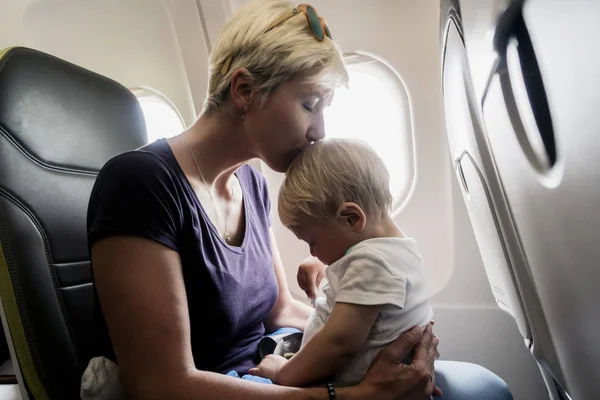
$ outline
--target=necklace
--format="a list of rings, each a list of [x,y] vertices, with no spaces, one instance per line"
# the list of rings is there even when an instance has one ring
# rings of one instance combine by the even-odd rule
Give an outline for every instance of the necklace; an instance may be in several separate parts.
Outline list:
[[[203,182],[210,197],[212,205],[216,215],[217,223],[223,235],[225,241],[229,244],[231,239],[229,234],[226,230],[227,226],[227,219],[228,213],[225,214],[225,229],[221,224],[219,213],[214,200],[212,193],[200,169],[196,159],[192,150],[190,146],[185,137],[185,133],[182,136],[187,147],[192,157],[200,176],[201,176]],[[234,191],[232,186],[231,189],[231,201],[234,202]]]

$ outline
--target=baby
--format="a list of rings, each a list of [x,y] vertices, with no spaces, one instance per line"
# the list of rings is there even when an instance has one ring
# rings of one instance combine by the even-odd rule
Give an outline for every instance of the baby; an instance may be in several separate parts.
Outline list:
[[[271,379],[275,383],[288,386],[306,386],[332,378],[337,386],[350,386],[359,382],[381,348],[415,325],[425,326],[431,322],[432,315],[420,257],[413,239],[407,238],[395,224],[389,214],[392,198],[389,187],[389,174],[383,162],[369,146],[354,140],[327,140],[311,145],[296,158],[288,171],[279,193],[278,209],[281,221],[300,239],[309,244],[311,254],[328,267],[319,287],[321,295],[316,298],[314,311],[307,324],[300,350],[289,361],[279,356],[269,355],[249,373]]]

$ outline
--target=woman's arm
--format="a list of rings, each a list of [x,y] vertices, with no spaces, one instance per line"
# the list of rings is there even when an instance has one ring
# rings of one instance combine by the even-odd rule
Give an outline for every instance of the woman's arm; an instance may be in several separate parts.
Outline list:
[[[93,244],[92,253],[95,281],[99,297],[126,389],[132,399],[179,399],[183,400],[260,399],[328,399],[327,391],[323,388],[309,390],[258,384],[214,373],[200,371],[195,368],[191,349],[188,307],[178,253],[156,242],[136,237],[111,237]],[[341,398],[352,399],[352,390],[340,392]]]
[[[242,399],[253,400],[327,400],[329,396],[324,388],[303,389],[255,383],[214,373],[196,370],[191,351],[188,311],[179,255],[174,251],[150,240],[132,237],[111,237],[97,242],[92,249],[95,283],[125,385],[130,398],[149,400],[159,399],[202,400]],[[424,380],[433,369],[433,361],[436,355],[437,343],[428,327],[424,335],[418,327],[403,335],[380,353],[362,383],[356,387],[338,388],[337,400],[404,400],[421,399],[430,394],[435,386]],[[407,366],[400,364],[400,358],[416,346],[413,365]]]
[[[374,360],[359,386],[361,390],[360,398],[369,399],[419,400],[426,399],[432,395],[436,397],[442,396],[442,392],[435,384],[434,362],[439,356],[437,349],[440,340],[432,334],[432,325],[428,325],[423,332],[422,327],[417,326],[406,332],[393,342],[382,349]],[[401,361],[405,359],[413,350],[413,359],[411,364],[405,364]]]
[[[291,327],[299,329],[303,331],[305,327],[306,322],[312,311],[311,307],[299,301],[293,299],[288,287],[283,265],[277,246],[274,233],[270,228],[270,237],[272,249],[275,274],[276,274],[279,288],[279,295],[275,305],[265,320],[265,325],[268,332],[272,332],[281,327]]]
[[[337,303],[323,328],[289,361],[279,363],[275,360],[268,360],[249,372],[271,379],[278,384],[289,386],[305,386],[334,376],[344,364],[350,361],[365,343],[369,333],[381,310],[381,306],[367,306],[343,303]]]

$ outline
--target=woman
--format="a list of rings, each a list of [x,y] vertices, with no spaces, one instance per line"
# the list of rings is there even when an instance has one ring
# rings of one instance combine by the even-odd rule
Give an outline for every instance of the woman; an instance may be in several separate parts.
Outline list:
[[[341,53],[332,40],[330,32],[311,7],[294,9],[287,1],[261,0],[248,3],[228,21],[211,55],[210,81],[205,109],[194,125],[181,135],[114,158],[100,172],[91,197],[88,216],[89,242],[99,306],[99,341],[97,355],[116,361],[129,397],[145,399],[360,399],[424,399],[439,392],[435,385],[433,365],[438,343],[431,330],[412,329],[382,351],[362,383],[356,387],[299,389],[260,384],[223,375],[233,370],[243,375],[256,364],[257,342],[267,333],[282,327],[303,328],[311,308],[291,298],[269,219],[270,203],[264,178],[246,162],[258,157],[274,170],[283,173],[295,156],[311,143],[324,138],[323,113],[334,88],[348,80]],[[466,389],[471,382],[450,386],[444,390],[464,389],[463,399],[498,393],[506,398],[507,388],[496,376],[475,366],[468,372],[493,381],[486,391]],[[397,362],[414,348],[414,363],[407,366]]]

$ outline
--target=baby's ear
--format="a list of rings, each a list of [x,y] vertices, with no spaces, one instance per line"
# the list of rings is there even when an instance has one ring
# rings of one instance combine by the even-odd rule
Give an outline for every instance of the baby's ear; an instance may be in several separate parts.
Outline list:
[[[365,228],[366,224],[366,216],[362,208],[355,203],[351,202],[346,202],[341,205],[338,209],[338,218],[344,225],[348,227],[353,231],[358,233],[362,232]]]

